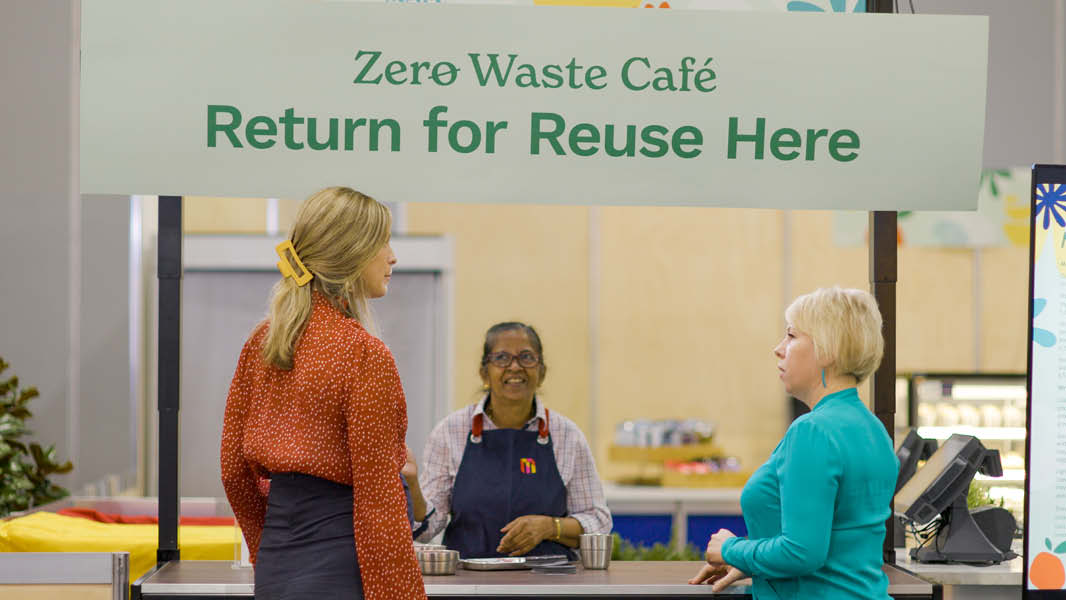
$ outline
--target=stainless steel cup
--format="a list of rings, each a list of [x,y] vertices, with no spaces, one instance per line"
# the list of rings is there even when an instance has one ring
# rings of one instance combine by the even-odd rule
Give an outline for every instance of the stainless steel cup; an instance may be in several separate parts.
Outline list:
[[[579,546],[582,564],[585,569],[606,569],[609,567],[611,555],[613,547],[613,537],[609,534],[582,534],[579,539]]]
[[[459,556],[459,552],[454,550],[420,550],[416,555],[423,575],[454,575],[458,566]]]

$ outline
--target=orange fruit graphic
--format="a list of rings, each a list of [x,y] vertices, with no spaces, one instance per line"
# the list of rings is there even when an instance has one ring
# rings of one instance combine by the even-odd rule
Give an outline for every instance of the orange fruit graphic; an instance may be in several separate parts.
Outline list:
[[[1050,552],[1041,552],[1034,558],[1029,569],[1029,579],[1037,589],[1061,589],[1066,582],[1066,571],[1060,559]]]

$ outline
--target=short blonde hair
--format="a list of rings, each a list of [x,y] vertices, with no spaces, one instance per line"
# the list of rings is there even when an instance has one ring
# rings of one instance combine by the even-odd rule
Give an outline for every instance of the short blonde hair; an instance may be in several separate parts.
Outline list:
[[[341,312],[358,321],[373,334],[375,329],[368,302],[368,294],[361,275],[383,246],[389,242],[391,229],[391,215],[388,208],[371,197],[347,187],[331,187],[316,192],[302,203],[289,236],[297,255],[313,276],[309,285],[299,286],[290,277],[282,277],[273,288],[267,325],[267,334],[261,352],[265,362],[283,370],[291,369],[294,348],[311,314],[313,289],[319,291]]]
[[[837,373],[854,377],[859,384],[876,370],[880,364],[884,350],[882,331],[882,319],[876,300],[869,292],[857,289],[845,289],[836,286],[829,288],[821,288],[796,298],[785,312],[785,318],[792,325],[812,338],[816,356],[819,361],[830,364]]]

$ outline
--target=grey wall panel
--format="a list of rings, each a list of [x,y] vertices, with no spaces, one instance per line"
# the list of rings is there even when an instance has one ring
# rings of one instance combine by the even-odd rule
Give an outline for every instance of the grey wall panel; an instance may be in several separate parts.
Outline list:
[[[39,2],[0,2],[0,87],[3,91],[0,103],[0,212],[0,265],[0,352],[24,384],[38,386],[42,396],[32,403],[34,439],[46,444],[55,443],[61,458],[71,454],[67,417],[75,373],[72,363],[72,312],[78,289],[72,289],[72,237],[76,239],[77,190],[75,186],[76,128],[75,1],[51,1]],[[60,476],[59,483],[67,483],[69,478]]]
[[[137,434],[140,423],[139,404],[135,407],[131,401],[130,370],[130,200],[129,196],[85,196],[83,200],[81,268],[80,402],[77,427],[80,450],[73,475],[75,485],[99,481],[111,475],[118,475],[124,487],[135,483],[137,470]],[[95,492],[109,495],[113,490],[105,488]]]
[[[180,492],[182,496],[225,496],[220,484],[219,445],[226,396],[240,350],[250,331],[265,315],[270,288],[279,276],[273,272],[185,272],[183,295],[182,368],[180,426]],[[435,292],[436,274],[395,272],[387,298],[374,302],[373,308],[385,341],[393,352],[407,396],[409,420],[408,443],[419,454],[433,422],[432,405],[440,391],[433,384]]]
[[[1055,11],[1055,4],[1064,0],[1037,0],[1014,2],[994,0],[913,0],[917,14],[964,14],[989,16],[989,67],[986,124],[983,165],[988,168],[1026,165],[1066,159],[1054,156],[1055,141],[1066,137],[1062,124],[1055,130],[1055,112],[1065,108],[1056,104],[1055,85],[1063,86],[1062,63],[1055,60],[1055,37],[1066,31],[1066,23],[1061,22],[1063,11]],[[907,4],[899,2],[900,12],[908,12]]]
[[[179,466],[180,471],[179,490],[182,497],[199,496],[225,497],[220,482],[219,453],[222,422],[227,392],[243,344],[254,327],[265,315],[270,288],[277,279],[277,275],[265,273],[186,272],[184,280],[183,291],[180,433]]]
[[[407,444],[420,460],[429,433],[436,422],[434,409],[441,404],[444,391],[434,377],[436,356],[435,338],[441,333],[435,330],[442,325],[437,321],[440,302],[439,274],[431,273],[417,273],[397,272],[394,276],[387,296],[374,301],[372,306],[381,331],[381,336],[394,355],[404,388],[408,411],[408,425]]]

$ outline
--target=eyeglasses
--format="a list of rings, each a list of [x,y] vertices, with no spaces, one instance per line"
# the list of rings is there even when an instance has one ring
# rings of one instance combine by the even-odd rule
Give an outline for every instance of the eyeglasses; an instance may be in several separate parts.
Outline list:
[[[486,358],[486,362],[489,362],[500,368],[508,368],[516,358],[520,367],[527,368],[531,368],[536,366],[540,363],[540,359],[538,355],[532,351],[524,350],[517,355],[517,356],[505,351],[497,352],[489,354]]]

